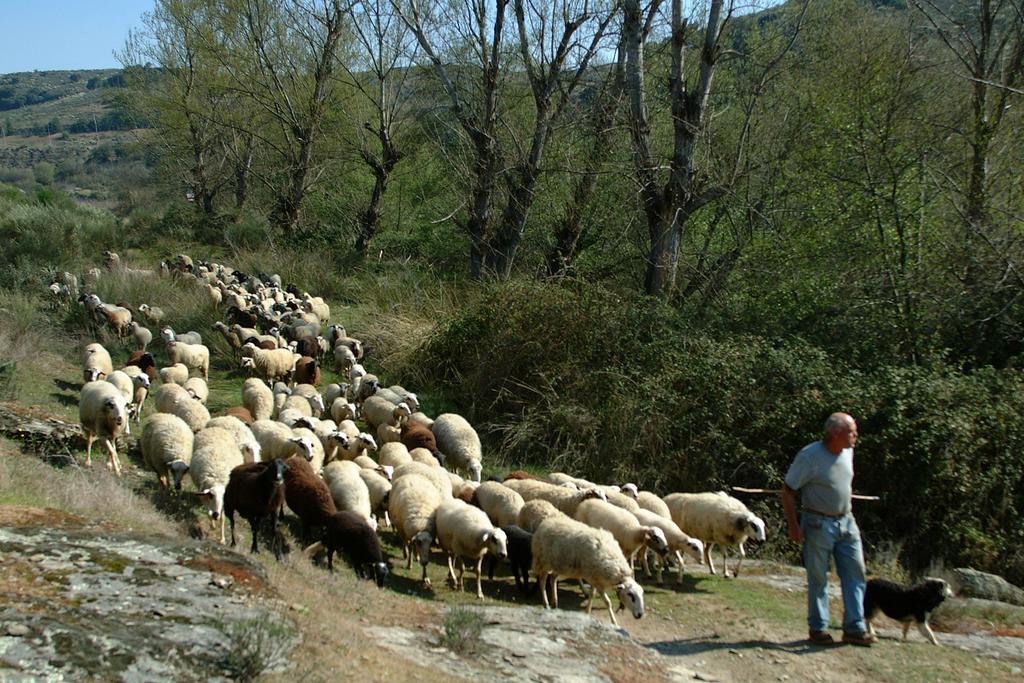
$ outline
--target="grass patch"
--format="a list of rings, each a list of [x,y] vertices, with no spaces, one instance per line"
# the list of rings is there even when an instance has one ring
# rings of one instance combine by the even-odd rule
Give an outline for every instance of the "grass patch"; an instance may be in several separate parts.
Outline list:
[[[0,503],[54,508],[129,529],[173,535],[181,535],[184,529],[158,510],[152,501],[126,486],[103,467],[106,456],[100,453],[91,470],[74,467],[56,469],[29,455],[21,454],[14,443],[4,439],[0,441]]]
[[[259,618],[230,622],[221,622],[218,627],[228,638],[229,646],[224,663],[226,670],[239,681],[251,681],[270,669],[285,667],[288,662],[288,654],[294,641],[295,631],[290,625],[269,616]]]
[[[477,651],[481,643],[481,635],[484,624],[484,618],[479,612],[462,607],[453,607],[446,612],[443,622],[444,633],[442,639],[442,644],[453,652],[460,654],[470,654]]]

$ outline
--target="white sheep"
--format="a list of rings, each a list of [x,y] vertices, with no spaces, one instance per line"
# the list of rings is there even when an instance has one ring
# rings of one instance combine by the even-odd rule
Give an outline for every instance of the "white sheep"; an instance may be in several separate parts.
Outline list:
[[[724,576],[729,577],[726,547],[738,546],[739,559],[732,576],[737,576],[745,554],[744,542],[751,537],[758,541],[765,541],[765,524],[740,501],[722,492],[710,493],[672,493],[663,499],[669,508],[672,519],[684,532],[705,542],[704,557],[710,572],[715,573],[710,551],[716,543],[722,546]]]
[[[161,381],[164,385],[169,384],[175,384],[183,386],[189,377],[189,371],[188,367],[181,363],[177,363],[160,369],[159,374]]]
[[[304,397],[308,402],[312,412],[312,416],[319,418],[326,410],[325,403],[317,388],[311,384],[300,383],[295,385],[290,395]]]
[[[429,429],[433,426],[434,420],[423,413],[418,411],[413,413],[409,418],[409,422],[421,424]]]
[[[412,461],[417,462],[436,468],[443,469],[440,462],[438,460],[430,451],[422,447],[418,447],[409,451],[410,457]]]
[[[288,427],[282,423],[270,420],[255,420],[250,427],[252,432],[260,446],[263,460],[285,459],[297,454],[309,462],[314,459],[315,448],[312,440],[298,436]],[[318,471],[314,467],[314,472]]]
[[[204,380],[209,380],[209,362],[210,356],[208,347],[201,344],[189,344],[179,341],[169,341],[167,345],[167,352],[170,363],[181,363],[189,368],[190,372],[194,370],[201,373]]]
[[[658,528],[664,533],[668,546],[669,552],[673,553],[678,565],[678,582],[683,584],[684,563],[683,552],[687,553],[699,563],[703,561],[704,544],[698,539],[692,538],[684,532],[669,518],[663,517],[649,510],[641,509],[634,514],[641,525]],[[662,575],[666,560],[665,555],[658,555],[657,582],[662,583]],[[646,575],[650,575],[647,553],[644,553],[643,560]]]
[[[305,452],[307,444],[313,454],[307,459],[314,472],[320,473],[324,467],[325,459],[325,451],[319,437],[311,429],[296,426],[292,428],[293,437],[298,438],[301,444],[300,448]]]
[[[370,498],[371,512],[379,518],[383,518],[383,526],[390,526],[387,510],[392,483],[387,475],[378,469],[361,468],[359,474],[367,488]]]
[[[125,401],[126,407],[130,419],[134,401],[135,386],[132,378],[126,373],[120,370],[116,370],[107,375],[106,381],[118,389]],[[125,421],[124,432],[126,435],[131,433],[130,428],[131,419]]]
[[[369,491],[360,474],[361,467],[352,461],[333,461],[324,467],[323,477],[329,488],[333,500],[338,511],[347,510],[354,512],[372,522],[372,506]]]
[[[206,380],[197,377],[187,379],[183,388],[196,400],[205,405],[209,396],[209,388]]]
[[[175,341],[190,345],[202,345],[202,338],[200,333],[195,331],[190,331],[182,333],[177,333],[169,326],[161,329],[161,336],[165,343],[169,344]]]
[[[411,414],[408,404],[402,403],[395,404],[382,397],[374,395],[366,399],[362,405],[362,416],[367,425],[375,430],[382,424],[387,424],[393,426],[400,426]]]
[[[150,330],[140,325],[135,321],[131,321],[128,326],[128,331],[136,342],[138,349],[146,350],[148,344],[152,342],[153,335]]]
[[[286,380],[290,378],[300,356],[287,349],[276,349],[268,350],[262,349],[251,343],[245,343],[241,349],[241,355],[252,359],[256,374],[269,383],[279,379]]]
[[[204,428],[216,427],[232,433],[242,453],[246,463],[260,462],[262,458],[262,451],[261,446],[248,426],[235,416],[227,415],[211,418]]]
[[[85,382],[90,382],[105,378],[114,370],[109,352],[100,344],[93,342],[85,346],[82,353],[83,374]]]
[[[156,413],[146,420],[143,426],[140,444],[143,462],[157,474],[159,482],[165,489],[170,486],[169,476],[176,490],[180,491],[183,476],[189,470],[193,451],[194,433],[186,423],[175,415],[168,413]]]
[[[182,387],[176,384],[164,384],[157,390],[155,398],[157,412],[175,414],[189,425],[193,432],[197,432],[204,428],[206,424],[210,419],[210,415],[206,407],[196,400]]]
[[[116,450],[116,442],[127,422],[127,404],[121,392],[111,383],[104,381],[89,381],[82,387],[79,400],[79,412],[80,422],[86,439],[87,453],[86,466],[91,466],[91,451],[94,440],[98,438],[102,440],[109,453],[108,467],[120,476],[121,470]]]
[[[520,512],[525,502],[520,494],[498,482],[487,481],[480,484],[474,493],[474,501],[488,516],[495,525],[501,527],[512,525],[518,525]]]
[[[431,582],[427,576],[427,567],[430,551],[436,532],[436,512],[442,501],[441,497],[435,484],[418,474],[410,474],[393,482],[388,504],[388,511],[391,523],[400,539],[407,562],[406,569],[410,569],[414,551],[422,566],[422,581],[429,586]]]
[[[634,581],[632,569],[611,533],[568,518],[553,517],[542,521],[534,533],[531,546],[533,555],[532,569],[541,587],[545,608],[550,608],[547,591],[548,576],[553,577],[551,582],[554,607],[558,606],[558,578],[585,580],[591,587],[586,611],[591,614],[594,595],[600,593],[608,608],[612,624],[618,626],[607,591],[613,587],[617,592],[620,602],[638,619],[644,615],[644,595],[642,587]]]
[[[431,482],[437,490],[443,501],[452,498],[452,486],[451,481],[443,469],[436,467],[432,467],[415,462],[410,462],[395,468],[393,476],[393,482],[397,482],[400,478],[415,474]]]
[[[121,369],[126,374],[132,379],[133,385],[133,395],[130,410],[134,417],[137,423],[141,422],[144,404],[149,392],[151,385],[151,381],[148,375],[142,369],[137,366],[127,366]]]
[[[373,436],[365,432],[358,432],[355,436],[351,436],[347,426],[344,422],[339,425],[339,431],[344,431],[349,437],[349,444],[343,448],[339,448],[337,452],[337,457],[348,460],[354,459],[364,452],[368,451],[375,452],[378,448]]]
[[[457,470],[466,470],[472,480],[479,483],[481,479],[482,465],[481,466],[482,453],[481,442],[475,430],[462,416],[451,413],[445,413],[436,418],[431,428],[436,440],[438,450],[446,457],[446,464]]]
[[[541,523],[546,519],[553,517],[564,517],[568,519],[569,517],[559,510],[551,503],[543,499],[537,498],[524,503],[519,513],[516,525],[525,530],[531,533],[535,532]]]
[[[189,474],[201,499],[204,503],[215,528],[218,520],[220,521],[220,543],[225,544],[225,527],[223,513],[224,494],[232,469],[244,463],[244,458],[232,434],[226,430],[215,427],[201,430],[195,436]]]
[[[576,510],[583,501],[596,498],[607,500],[604,492],[598,489],[589,489],[580,491],[558,486],[547,482],[525,479],[512,479],[504,481],[504,485],[516,491],[528,502],[537,498],[541,498],[551,503],[563,513],[571,517],[575,516]]]
[[[481,568],[484,555],[490,553],[499,560],[503,560],[507,554],[507,538],[503,530],[494,526],[484,511],[456,498],[442,503],[436,511],[436,534],[438,543],[447,554],[449,576],[457,590],[463,590],[463,575],[465,568],[465,559],[474,560],[477,578],[477,597],[482,600]],[[453,563],[458,557],[459,571],[456,578]]]
[[[667,505],[661,497],[654,493],[649,491],[640,491],[637,498],[637,502],[641,509],[652,512],[666,519],[671,520],[671,514]]]
[[[139,305],[139,311],[149,322],[155,325],[159,324],[162,320],[164,316],[164,313],[162,309],[158,307],[154,307],[144,303]]]
[[[396,468],[408,462],[412,462],[411,456],[407,447],[399,442],[394,442],[381,445],[378,452],[378,460],[380,464]]]
[[[357,409],[355,405],[351,403],[343,396],[339,396],[334,398],[330,405],[330,412],[333,419],[337,422],[344,420],[354,420],[357,416]]]
[[[606,529],[612,533],[632,567],[640,548],[646,547],[663,556],[668,550],[668,543],[664,533],[659,527],[642,525],[634,514],[606,501],[594,499],[581,502],[573,518],[594,527]]]
[[[272,391],[262,379],[256,378],[249,378],[244,381],[242,392],[242,405],[248,409],[254,420],[268,420],[273,416],[274,400]]]

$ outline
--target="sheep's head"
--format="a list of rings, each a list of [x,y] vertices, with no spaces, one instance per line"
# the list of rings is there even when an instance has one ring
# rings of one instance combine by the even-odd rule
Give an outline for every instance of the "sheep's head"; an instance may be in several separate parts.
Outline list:
[[[663,530],[657,527],[646,527],[644,543],[647,547],[662,555],[668,552],[668,542]]]
[[[380,465],[375,469],[390,482],[393,481],[394,470],[395,470],[394,466],[388,465]]]
[[[639,491],[637,485],[633,483],[627,483],[622,485],[621,490],[622,493],[629,496],[635,500],[637,500],[639,496]]]
[[[616,588],[620,602],[620,608],[627,608],[637,620],[644,616],[644,592],[641,586],[632,578],[628,578],[616,586]]]
[[[474,460],[469,462],[467,468],[470,478],[476,483],[480,483],[482,474],[482,464],[478,461]]]
[[[85,382],[97,381],[102,373],[98,368],[91,367],[85,369],[83,375]]]
[[[348,434],[342,431],[338,431],[336,430],[330,434],[328,438],[332,441],[336,442],[342,449],[348,449],[350,444],[350,438]]]
[[[580,499],[585,500],[594,498],[602,500],[607,502],[607,495],[600,489],[595,488],[591,489],[587,489],[580,492]]]
[[[764,541],[766,538],[766,533],[764,521],[752,513],[748,513],[736,519],[737,529],[757,541]]]
[[[483,541],[487,548],[487,552],[500,560],[507,558],[507,535],[501,528],[495,528],[484,533]]]
[[[214,521],[218,520],[223,512],[223,502],[225,487],[222,485],[215,485],[211,487],[203,490],[199,493],[199,497],[207,508],[208,514]]]
[[[239,443],[239,448],[247,462],[260,462],[262,450],[260,445],[253,437],[253,439]]]
[[[430,549],[433,542],[433,534],[429,531],[425,530],[416,534],[413,538],[411,542],[417,555],[421,565],[425,566],[429,563]]]
[[[372,575],[376,584],[379,588],[383,588],[386,578],[389,573],[389,568],[386,562],[380,562],[372,565]]]
[[[685,552],[700,563],[703,564],[704,546],[703,542],[695,538],[689,538],[686,543],[684,548]]]
[[[171,327],[165,327],[161,329],[161,335],[162,339],[169,344],[175,340],[175,333]]]
[[[310,403],[312,408],[320,413],[324,412],[326,408],[324,402],[323,397],[318,394],[314,394],[311,398],[308,399]]]
[[[273,461],[269,469],[272,473],[271,478],[274,488],[281,486],[284,482],[284,474],[288,471],[289,467],[284,460],[278,458]]]
[[[127,404],[123,396],[118,395],[107,398],[104,402],[104,410],[107,414],[110,425],[113,429],[121,428],[127,420]]]
[[[314,446],[311,439],[305,435],[288,439],[289,442],[295,445],[297,451],[301,452],[307,461],[312,461],[314,454]]]
[[[396,405],[392,413],[392,418],[400,425],[407,421],[411,415],[412,411],[407,403],[403,401]]]
[[[182,489],[182,479],[189,469],[189,464],[180,460],[176,460],[168,464],[175,490],[179,493]]]
[[[366,375],[367,373],[365,369],[362,365],[357,363],[358,364],[354,364],[350,370],[350,379],[353,381],[358,378]]]
[[[247,342],[241,346],[240,351],[240,355],[244,358],[254,359],[256,352],[258,347],[253,342]]]
[[[363,449],[371,451],[377,451],[377,445],[373,436],[365,432],[360,432],[356,439],[362,444]]]

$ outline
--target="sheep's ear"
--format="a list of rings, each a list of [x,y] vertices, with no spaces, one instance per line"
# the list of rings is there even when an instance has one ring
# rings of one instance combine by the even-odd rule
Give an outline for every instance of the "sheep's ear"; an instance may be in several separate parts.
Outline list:
[[[492,536],[492,532],[491,531],[487,531],[483,533],[481,540],[482,543],[486,543],[491,537]]]

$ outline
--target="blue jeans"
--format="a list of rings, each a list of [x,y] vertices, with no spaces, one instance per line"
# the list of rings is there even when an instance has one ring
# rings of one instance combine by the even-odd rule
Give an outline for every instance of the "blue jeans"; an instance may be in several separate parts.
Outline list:
[[[840,579],[844,608],[843,630],[847,633],[861,634],[866,631],[863,608],[866,579],[860,531],[852,514],[835,518],[804,511],[802,515],[802,529],[805,537],[803,554],[808,584],[808,625],[811,632],[827,630],[829,620],[829,605],[827,589],[830,558],[835,557],[836,571]]]

